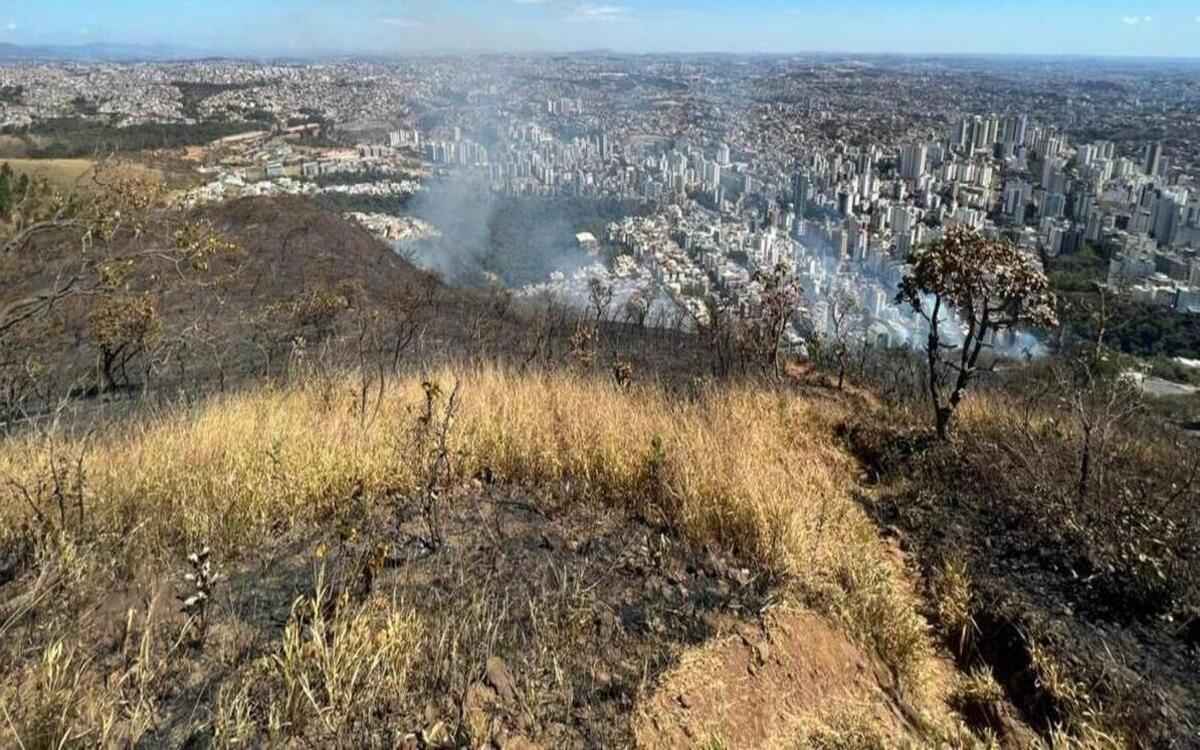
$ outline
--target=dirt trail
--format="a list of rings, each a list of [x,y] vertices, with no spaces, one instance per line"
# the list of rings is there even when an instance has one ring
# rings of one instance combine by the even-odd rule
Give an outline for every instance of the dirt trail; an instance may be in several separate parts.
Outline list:
[[[800,611],[770,616],[760,628],[741,624],[734,634],[710,642],[683,657],[680,664],[665,677],[640,708],[634,724],[638,748],[687,747],[716,743],[721,747],[752,748],[774,747],[802,733],[806,726],[850,713],[891,737],[912,736],[918,728],[895,698],[896,684],[879,660],[867,655],[822,618],[810,612]]]

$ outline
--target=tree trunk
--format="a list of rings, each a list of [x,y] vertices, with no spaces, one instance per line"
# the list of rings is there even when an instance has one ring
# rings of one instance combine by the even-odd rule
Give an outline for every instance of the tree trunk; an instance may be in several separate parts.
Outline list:
[[[949,439],[949,435],[950,425],[953,414],[953,409],[948,406],[938,406],[935,411],[936,423],[936,433],[939,440],[945,441]]]
[[[1082,500],[1086,499],[1089,487],[1091,458],[1091,439],[1090,430],[1085,429],[1081,452],[1080,465],[1080,472],[1078,488],[1079,499]]]

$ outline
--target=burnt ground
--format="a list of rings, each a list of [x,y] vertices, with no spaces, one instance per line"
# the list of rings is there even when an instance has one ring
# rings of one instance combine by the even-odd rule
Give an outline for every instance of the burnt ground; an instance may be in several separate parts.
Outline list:
[[[966,638],[952,628],[945,631],[950,649],[961,651],[960,665],[964,670],[983,663],[991,668],[1024,721],[1044,734],[1057,724],[1077,729],[1081,720],[1121,729],[1140,748],[1200,748],[1200,620],[1185,604],[1143,615],[1135,577],[1127,570],[1115,569],[1087,543],[1093,530],[1076,526],[1054,509],[1052,487],[1044,484],[1015,491],[1006,479],[1019,471],[998,454],[984,455],[969,435],[943,446],[923,435],[876,425],[848,427],[847,441],[874,482],[860,497],[863,507],[918,566],[926,583],[931,621],[937,621],[935,579],[948,563],[963,566],[971,583],[970,624]],[[1129,528],[1129,539],[1149,534],[1140,528]],[[1195,586],[1195,580],[1180,580],[1181,591]]]
[[[209,747],[279,745],[290,747],[401,747],[586,748],[719,746],[768,748],[797,731],[797,718],[838,714],[851,706],[887,737],[921,743],[923,720],[906,706],[893,676],[880,659],[854,644],[835,626],[813,613],[781,605],[772,584],[710,550],[694,549],[619,511],[570,500],[570,487],[550,489],[474,484],[443,495],[436,512],[409,502],[346,497],[331,529],[285,532],[240,559],[210,560],[219,575],[201,631],[180,611],[178,602],[189,590],[187,560],[168,571],[148,567],[105,589],[43,601],[41,609],[9,631],[0,653],[0,666],[24,659],[48,629],[69,643],[84,692],[100,708],[118,699],[116,736],[140,736],[139,747]],[[400,696],[371,697],[335,730],[313,720],[291,725],[271,722],[303,695],[288,694],[283,678],[288,627],[316,628],[308,601],[322,580],[330,592],[319,607],[330,624],[345,612],[413,613],[422,629]],[[0,609],[50,589],[31,571],[0,588]],[[331,627],[301,650],[310,665],[339,663],[319,652],[357,634]],[[244,696],[236,738],[222,705]]]
[[[756,628],[771,592],[766,583],[718,555],[681,546],[662,533],[620,513],[587,505],[563,505],[555,494],[516,488],[476,487],[446,497],[440,547],[433,548],[426,518],[412,508],[405,519],[364,505],[357,521],[340,524],[338,530],[267,541],[252,560],[215,562],[230,573],[216,590],[207,648],[188,650],[172,671],[177,675],[157,698],[159,721],[146,746],[208,747],[213,740],[209,718],[221,684],[243,666],[277,652],[296,597],[311,596],[321,564],[333,588],[352,602],[375,597],[413,607],[426,625],[426,649],[417,657],[409,694],[386,714],[342,736],[323,738],[334,746],[438,746],[437,734],[453,745],[519,747],[525,741],[547,748],[633,747],[635,705],[686,649],[741,628]],[[176,575],[167,580],[130,587],[119,599],[133,605],[184,587]],[[114,604],[103,628],[111,644],[120,629],[111,616]],[[166,613],[168,624],[178,628],[183,616]],[[105,638],[97,636],[97,651],[103,654]]]
[[[97,350],[89,335],[90,294],[66,299],[48,316],[25,324],[0,348],[0,432],[64,405],[83,412],[127,412],[143,401],[166,404],[179,399],[198,400],[210,394],[292,377],[298,349],[309,366],[325,370],[362,367],[392,373],[412,367],[432,367],[445,362],[486,361],[521,367],[571,362],[577,328],[586,322],[580,311],[552,299],[518,298],[504,288],[457,288],[413,266],[360,226],[301,197],[245,198],[194,211],[192,217],[208,221],[244,251],[240,255],[215,259],[207,277],[185,281],[167,268],[146,268],[154,281],[142,279],[132,286],[153,296],[163,329],[152,346],[122,368],[117,386],[103,391],[97,381]],[[711,371],[703,342],[686,332],[630,325],[620,310],[611,309],[586,353],[587,368],[608,372],[625,367],[634,379],[682,383]],[[0,288],[0,308],[52,287],[56,279],[75,272],[74,244],[49,236],[27,252],[5,260],[0,274],[16,281]],[[294,305],[325,294],[345,302],[318,324],[295,314]],[[28,363],[36,364],[37,379],[28,376]]]

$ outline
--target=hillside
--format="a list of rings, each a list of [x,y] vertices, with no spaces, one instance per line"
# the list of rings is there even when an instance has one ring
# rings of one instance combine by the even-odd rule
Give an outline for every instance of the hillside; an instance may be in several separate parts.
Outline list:
[[[249,199],[178,215],[133,192],[93,204],[0,256],[0,669],[0,746],[707,747],[1194,748],[1198,743],[1200,640],[1200,469],[1193,439],[1144,408],[1125,380],[1068,351],[1003,370],[967,391],[954,432],[942,441],[932,433],[923,360],[909,351],[860,348],[839,365],[829,351],[767,367],[753,357],[754,327],[715,335],[641,328],[608,311],[570,309],[551,299],[522,299],[501,288],[459,289],[417,270],[360,227],[302,199]]]
[[[569,351],[578,315],[551,299],[516,299],[506,289],[455,289],[410,264],[360,226],[302,198],[248,198],[175,216],[154,214],[140,233],[120,232],[99,252],[81,253],[75,229],[43,234],[22,250],[0,256],[0,322],[33,300],[50,299],[45,311],[7,332],[12,343],[0,363],[0,381],[19,380],[31,368],[39,373],[39,388],[24,384],[34,401],[27,405],[14,402],[17,385],[9,395],[9,411],[41,410],[69,391],[98,394],[104,383],[98,368],[100,349],[93,318],[102,303],[147,300],[153,312],[153,337],[142,336],[104,394],[202,392],[229,387],[248,379],[286,377],[292,356],[306,352],[331,366],[369,362],[394,373],[411,357],[426,363],[466,358],[501,358],[519,364],[554,361]],[[621,360],[669,377],[688,377],[705,367],[695,342],[685,337],[605,322],[610,333],[588,355],[606,366]],[[81,289],[85,281],[111,266],[125,266],[120,285]],[[214,250],[198,265],[181,255],[184,240]],[[75,285],[70,293],[54,299],[55,290],[66,287],[68,279]]]
[[[935,651],[903,576],[851,494],[855,464],[833,436],[833,421],[854,407],[854,399],[804,397],[743,387],[704,390],[681,402],[651,384],[627,389],[592,377],[457,367],[389,382],[363,412],[353,378],[328,382],[314,376],[285,389],[260,389],[89,433],[11,437],[0,449],[0,474],[8,478],[3,515],[3,704],[12,720],[4,730],[30,748],[71,736],[104,745],[305,744],[344,746],[656,747],[681,741],[748,747],[806,738],[968,739],[945,703],[954,681]],[[685,671],[696,658],[731,660],[721,692],[694,683]],[[716,707],[731,699],[744,703],[754,721],[741,725]]]

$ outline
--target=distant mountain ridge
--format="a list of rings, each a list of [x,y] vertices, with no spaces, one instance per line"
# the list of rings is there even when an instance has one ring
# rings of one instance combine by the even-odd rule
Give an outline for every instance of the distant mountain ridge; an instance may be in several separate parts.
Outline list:
[[[142,45],[98,42],[80,45],[23,45],[0,42],[0,60],[11,61],[37,60],[44,61],[102,61],[129,62],[189,59],[204,56],[203,52],[165,45]]]

